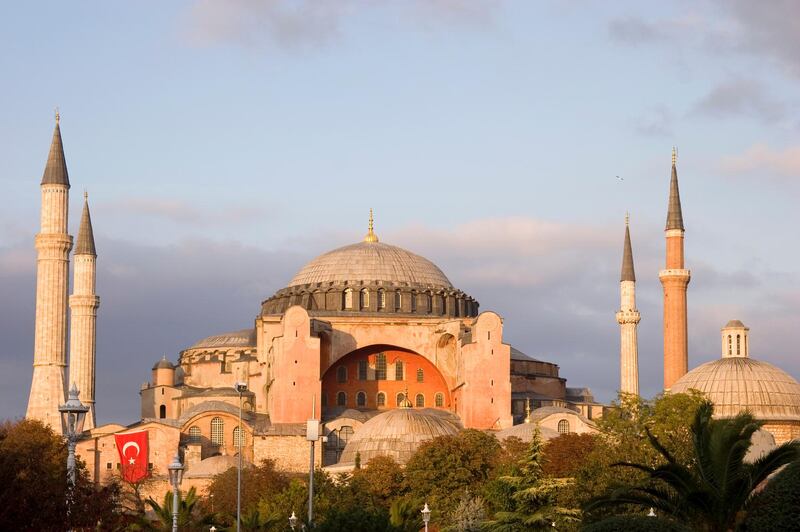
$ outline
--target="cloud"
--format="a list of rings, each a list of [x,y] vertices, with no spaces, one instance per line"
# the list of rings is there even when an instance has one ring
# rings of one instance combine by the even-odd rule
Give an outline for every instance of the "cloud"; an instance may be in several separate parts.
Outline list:
[[[744,115],[754,116],[766,122],[773,122],[785,116],[786,109],[784,105],[771,98],[763,84],[756,80],[750,79],[735,79],[722,83],[715,87],[695,104],[694,111],[713,117],[722,118],[731,116]]]
[[[791,146],[781,149],[774,149],[763,143],[758,143],[747,149],[744,153],[725,157],[720,161],[719,166],[723,172],[731,174],[750,174],[754,173],[781,178],[785,181],[785,177],[797,179],[800,175],[800,145]]]
[[[717,2],[736,25],[736,30],[730,34],[734,46],[740,51],[769,58],[782,66],[795,76],[800,76],[800,15],[800,3],[795,0],[775,0],[765,4],[744,0],[727,0]]]
[[[619,273],[623,235],[622,227],[584,223],[560,223],[527,217],[478,219],[445,229],[416,225],[381,234],[381,240],[407,248],[435,262],[455,285],[480,300],[482,310],[494,310],[504,317],[505,340],[528,354],[557,363],[570,386],[590,386],[600,400],[607,401],[614,395],[618,381],[619,331],[613,314],[619,304]],[[267,249],[214,239],[183,240],[169,245],[152,245],[100,237],[97,289],[102,301],[98,316],[97,392],[99,421],[133,422],[139,412],[138,386],[149,377],[150,365],[163,355],[175,361],[178,352],[204,336],[251,326],[263,300],[285,285],[301,265],[342,239],[335,231],[321,231],[316,240],[294,240],[291,247]],[[800,341],[798,276],[722,270],[694,259],[695,275],[690,288],[690,346],[693,364],[718,356],[718,328],[731,318],[743,318],[753,329],[754,351],[797,375],[800,363],[791,356]],[[0,403],[11,418],[24,414],[30,377],[35,289],[35,256],[28,242],[0,249],[0,266],[0,370]],[[637,277],[637,302],[643,318],[639,328],[641,387],[646,395],[658,393],[661,383],[661,288],[656,274],[664,261],[661,227],[636,227],[633,235]]]
[[[263,216],[263,211],[254,205],[213,206],[215,207],[201,206],[180,200],[168,198],[146,197],[129,197],[103,202],[98,202],[91,208],[98,212],[118,214],[133,214],[138,216],[155,217],[181,224],[188,224],[204,226],[213,225],[246,223],[259,216]]]
[[[185,30],[190,41],[197,45],[231,44],[254,48],[270,47],[286,50],[314,49],[328,45],[342,38],[351,19],[367,11],[396,11],[389,17],[394,21],[428,29],[444,26],[484,26],[492,21],[494,12],[502,2],[498,0],[415,0],[396,4],[374,0],[263,0],[229,0],[225,2],[210,0],[200,0],[192,6],[185,20]]]
[[[653,107],[649,110],[636,121],[635,126],[635,131],[639,134],[651,137],[666,137],[672,135],[672,114],[666,106],[661,105]]]
[[[630,16],[625,18],[615,19],[609,22],[608,28],[609,34],[613,40],[626,44],[633,45],[647,44],[654,42],[659,42],[667,39],[668,35],[660,25],[656,23],[650,23],[640,18]]]

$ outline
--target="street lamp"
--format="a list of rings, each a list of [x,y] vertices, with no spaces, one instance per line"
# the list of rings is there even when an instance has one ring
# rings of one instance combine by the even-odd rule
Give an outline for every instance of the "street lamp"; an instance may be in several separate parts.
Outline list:
[[[653,507],[650,507],[649,512],[647,515],[647,517],[655,517],[657,516],[655,512]]]
[[[67,470],[68,478],[67,501],[67,515],[70,516],[74,488],[76,483],[76,472],[75,451],[77,439],[83,431],[83,427],[86,415],[90,406],[83,405],[79,399],[79,392],[74,382],[68,394],[68,398],[65,404],[60,405],[58,409],[61,415],[62,432],[66,439],[68,444]]]
[[[422,515],[422,517],[425,527],[425,532],[428,532],[428,524],[430,520],[431,511],[428,506],[426,501],[424,507],[421,511]]]
[[[236,382],[234,386],[239,395],[239,407],[238,430],[238,440],[237,444],[238,450],[237,488],[237,522],[236,531],[240,532],[241,485],[242,461],[242,443],[243,439],[242,426],[243,393],[247,390],[247,384],[243,382]]]
[[[172,530],[174,532],[178,532],[178,518],[179,496],[179,490],[182,479],[184,467],[180,460],[179,456],[177,452],[172,462],[168,465],[169,481],[173,488],[173,500],[172,517],[173,521]]]
[[[291,515],[288,520],[289,520],[290,529],[295,530],[298,520],[297,516],[296,516],[294,510]]]

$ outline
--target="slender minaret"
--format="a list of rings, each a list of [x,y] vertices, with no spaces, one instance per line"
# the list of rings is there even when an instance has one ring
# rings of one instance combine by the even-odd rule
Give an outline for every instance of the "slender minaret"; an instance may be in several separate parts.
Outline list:
[[[41,229],[35,240],[37,251],[37,272],[33,376],[26,417],[40,420],[60,432],[61,427],[58,406],[65,401],[66,387],[66,339],[69,256],[72,245],[72,238],[68,233],[68,204],[70,187],[60,131],[59,115],[56,111],[56,122],[48,158],[41,184]]]
[[[620,327],[620,392],[639,395],[638,379],[638,351],[637,328],[640,321],[640,314],[636,308],[635,293],[635,275],[629,226],[629,218],[626,214],[626,222],[620,282],[620,298],[621,302],[620,309],[615,315]]]
[[[688,369],[687,300],[686,293],[691,275],[690,271],[684,267],[684,230],[678,184],[676,165],[677,152],[673,147],[672,158],[672,168],[667,218],[665,231],[666,241],[666,268],[658,273],[663,287],[664,297],[663,331],[664,337],[664,389],[669,390],[673,383],[686,373]]]
[[[90,407],[86,417],[84,429],[95,428],[95,364],[96,318],[99,305],[99,297],[95,295],[96,267],[96,252],[88,201],[88,195],[84,192],[84,206],[74,252],[73,295],[69,297],[70,315],[69,383],[75,384],[80,391],[80,399],[83,404]]]

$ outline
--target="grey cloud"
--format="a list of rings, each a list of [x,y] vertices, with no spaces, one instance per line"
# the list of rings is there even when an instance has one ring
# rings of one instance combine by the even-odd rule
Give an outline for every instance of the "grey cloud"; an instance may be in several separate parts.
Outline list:
[[[450,25],[484,26],[492,22],[494,11],[503,3],[499,0],[414,0],[410,2],[393,4],[376,0],[328,0],[323,2],[314,0],[273,0],[269,1],[233,0],[218,2],[211,0],[201,0],[193,4],[185,20],[185,31],[192,42],[203,45],[226,43],[254,48],[273,47],[286,50],[312,49],[327,45],[341,38],[350,19],[359,12],[380,10],[393,11],[391,20],[427,29]]]
[[[94,204],[92,208],[96,212],[116,215],[123,214],[132,214],[141,219],[155,217],[181,224],[190,224],[194,226],[246,223],[257,217],[263,217],[263,210],[254,205],[227,205],[203,206],[181,200],[169,198],[127,196],[119,199]]]
[[[494,310],[504,317],[506,340],[528,354],[558,363],[570,386],[589,386],[603,402],[613,398],[618,381],[618,326],[613,316],[619,303],[618,285],[622,238],[622,227],[561,224],[522,218],[479,220],[446,230],[415,227],[381,235],[383,240],[413,250],[438,264],[455,285],[479,299],[482,310]],[[174,361],[179,351],[204,336],[251,326],[261,301],[286,284],[301,265],[343,239],[335,232],[279,249],[269,250],[212,240],[183,241],[167,247],[98,238],[98,291],[101,301],[98,323],[98,414],[101,421],[131,422],[138,416],[138,390],[153,362],[165,354]],[[800,292],[782,289],[799,285],[795,274],[758,285],[746,274],[717,271],[699,263],[690,290],[690,347],[693,364],[718,356],[718,329],[729,318],[740,317],[751,326],[759,354],[797,375],[800,363],[789,355],[800,342],[795,324],[800,317]],[[0,400],[10,417],[23,415],[27,399],[32,351],[35,257],[27,242],[11,248],[0,248],[0,264],[15,263],[18,267],[0,270],[0,338]],[[634,251],[638,276],[637,297],[643,318],[639,330],[642,393],[653,396],[661,387],[661,289],[657,276],[664,252],[660,229],[641,227],[634,232]],[[732,285],[743,288],[735,301],[724,301]]]
[[[771,98],[766,88],[757,80],[749,79],[735,79],[722,83],[715,87],[695,104],[694,111],[710,116],[721,118],[732,116],[745,115],[753,116],[767,122],[772,122],[782,118],[786,112],[785,105]]]
[[[608,28],[609,34],[613,40],[624,44],[635,45],[645,44],[662,41],[667,39],[667,35],[661,27],[656,23],[649,23],[640,18],[630,16],[630,17],[615,19],[609,22]]]

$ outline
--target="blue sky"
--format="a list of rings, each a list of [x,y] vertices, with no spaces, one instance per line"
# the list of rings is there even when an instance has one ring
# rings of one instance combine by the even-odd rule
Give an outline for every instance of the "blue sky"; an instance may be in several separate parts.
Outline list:
[[[438,263],[454,283],[505,317],[507,339],[525,352],[559,363],[570,384],[590,386],[601,400],[610,400],[618,383],[618,331],[615,320],[624,213],[631,212],[640,312],[640,362],[643,393],[659,391],[661,368],[660,269],[671,147],[677,145],[687,241],[687,265],[694,273],[690,290],[690,366],[717,357],[719,328],[732,317],[751,325],[753,354],[799,376],[800,302],[796,237],[800,138],[797,91],[800,80],[800,8],[792,1],[770,3],[768,10],[753,2],[561,2],[422,0],[383,2],[371,0],[234,2],[11,3],[0,6],[0,161],[0,178],[7,200],[0,215],[0,396],[11,417],[24,414],[32,355],[35,256],[32,243],[38,228],[39,184],[53,124],[53,108],[59,105],[72,189],[72,232],[77,229],[81,190],[89,190],[99,255],[98,412],[101,421],[133,421],[138,411],[138,387],[155,359],[176,353],[201,336],[251,325],[259,305],[314,255],[361,238],[372,206],[381,240],[411,249]]]

